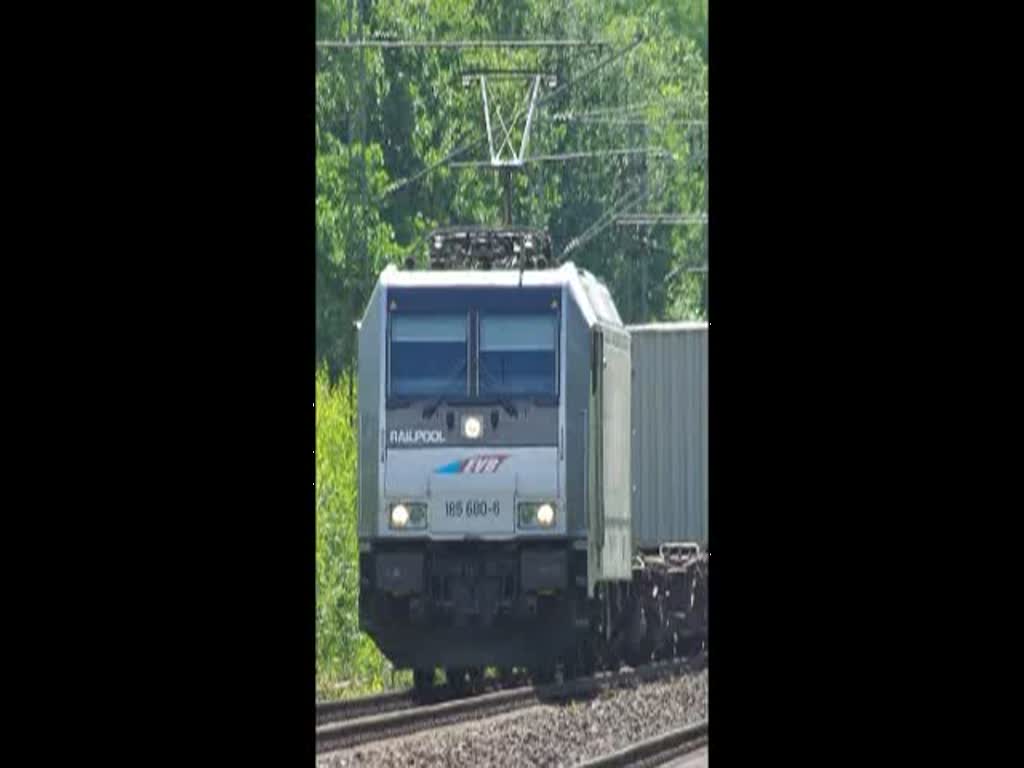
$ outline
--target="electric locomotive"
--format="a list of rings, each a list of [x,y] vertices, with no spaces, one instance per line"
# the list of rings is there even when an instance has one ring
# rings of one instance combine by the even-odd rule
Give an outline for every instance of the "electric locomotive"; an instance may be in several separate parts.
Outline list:
[[[631,378],[630,337],[604,284],[570,262],[550,269],[544,233],[462,231],[435,235],[432,270],[386,268],[379,277],[358,330],[360,624],[395,667],[414,669],[417,688],[431,685],[436,667],[444,667],[450,683],[459,688],[486,666],[530,668],[536,680],[552,680],[558,665],[567,675],[637,653],[651,655],[662,606],[657,587],[633,553],[630,516]]]

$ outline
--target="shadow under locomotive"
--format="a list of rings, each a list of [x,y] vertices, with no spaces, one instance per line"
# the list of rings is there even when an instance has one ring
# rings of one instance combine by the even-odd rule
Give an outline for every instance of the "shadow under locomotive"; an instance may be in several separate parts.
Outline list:
[[[537,681],[550,681],[560,666],[565,678],[628,664],[635,666],[654,660],[692,655],[706,645],[707,633],[708,556],[694,543],[676,543],[637,555],[631,582],[598,585],[593,599],[587,597],[587,554],[565,542],[545,542],[535,544],[466,542],[390,545],[362,555],[360,616],[363,627],[397,666],[417,669],[422,679],[438,665],[459,677],[465,671],[480,673],[485,666],[531,668]]]
[[[567,542],[539,542],[535,544],[462,541],[378,545],[361,557],[360,622],[384,652],[397,666],[419,668],[439,666],[452,667],[514,666],[543,667],[575,657],[577,644],[590,633],[591,619],[587,611],[586,551],[573,550]]]

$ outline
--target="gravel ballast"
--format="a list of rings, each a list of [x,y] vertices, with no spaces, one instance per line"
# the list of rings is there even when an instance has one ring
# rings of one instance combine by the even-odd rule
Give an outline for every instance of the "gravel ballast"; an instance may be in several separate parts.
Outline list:
[[[362,765],[403,767],[443,765],[448,766],[572,766],[707,717],[708,671],[704,669],[669,680],[605,692],[594,698],[560,705],[542,705],[489,719],[450,726],[415,734],[396,740],[367,744],[350,749],[318,756],[317,768],[349,768]]]

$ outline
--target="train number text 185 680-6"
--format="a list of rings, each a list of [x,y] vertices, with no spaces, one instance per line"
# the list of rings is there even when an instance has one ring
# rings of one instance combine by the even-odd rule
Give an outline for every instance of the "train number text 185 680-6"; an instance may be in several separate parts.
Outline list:
[[[470,500],[445,501],[445,516],[451,518],[480,518],[492,515],[496,517],[500,516],[500,502],[496,499],[490,501],[477,499]]]

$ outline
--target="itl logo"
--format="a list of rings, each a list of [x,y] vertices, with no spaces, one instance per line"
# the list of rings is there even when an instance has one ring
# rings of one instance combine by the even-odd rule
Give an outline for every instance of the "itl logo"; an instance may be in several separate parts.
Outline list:
[[[399,429],[390,431],[389,439],[392,444],[411,444],[434,443],[445,443],[445,438],[444,433],[440,430],[423,430]]]
[[[494,473],[509,456],[500,454],[480,455],[470,457],[466,459],[453,461],[436,469],[435,473],[446,474],[471,473],[482,474]]]

